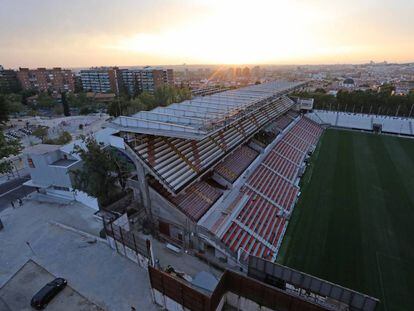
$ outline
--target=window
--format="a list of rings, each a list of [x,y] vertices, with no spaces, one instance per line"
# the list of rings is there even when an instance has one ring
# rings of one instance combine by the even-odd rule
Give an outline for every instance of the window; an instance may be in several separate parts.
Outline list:
[[[35,168],[35,166],[32,159],[30,158],[28,158],[28,164],[30,168]]]

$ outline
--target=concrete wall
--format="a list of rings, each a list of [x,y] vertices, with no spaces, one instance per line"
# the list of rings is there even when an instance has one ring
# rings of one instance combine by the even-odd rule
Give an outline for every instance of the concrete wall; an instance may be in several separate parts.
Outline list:
[[[27,154],[25,161],[30,173],[32,181],[36,184],[43,185],[52,185],[71,188],[72,186],[72,182],[70,174],[68,174],[69,169],[68,167],[56,166],[50,165],[58,160],[63,158],[63,153],[59,150],[43,154]],[[34,164],[34,168],[29,166],[28,162],[28,158],[31,158]]]
[[[95,210],[99,210],[99,207],[97,199],[93,197],[89,196],[85,193],[81,191],[74,190],[70,187],[68,191],[54,189],[52,188],[47,188],[46,190],[45,188],[45,193],[51,196],[52,196],[69,200],[73,200],[82,203],[82,204]]]
[[[369,131],[373,129],[373,124],[381,124],[383,132],[408,135],[414,135],[414,119],[410,118],[394,117],[390,116],[372,115],[355,113],[318,110],[314,110],[314,112],[307,114],[308,117],[319,123],[323,123],[338,127],[360,129]]]
[[[225,299],[225,303],[237,309],[237,310],[250,311],[271,311],[273,310],[263,306],[261,306],[253,301],[237,295],[231,292],[227,292],[223,297]]]
[[[173,300],[167,296],[164,295],[160,292],[155,289],[152,289],[153,300],[155,304],[159,305],[160,306],[164,309],[170,311],[191,311],[180,304]]]
[[[89,207],[98,211],[99,209],[99,207],[97,199],[94,197],[92,197],[81,191],[75,191],[75,200]]]
[[[262,306],[253,301],[237,295],[231,292],[227,292],[221,299],[219,304],[216,309],[216,311],[222,311],[225,304],[226,304],[238,310],[249,311],[272,311],[272,309]],[[154,303],[160,306],[164,309],[170,311],[185,311],[189,310],[167,296],[155,289],[151,289],[152,292]]]
[[[178,233],[181,233],[183,237],[183,241],[186,247],[189,245],[189,241],[191,240],[193,248],[199,248],[199,240],[196,234],[197,230],[197,225],[193,222],[184,214],[176,207],[174,206],[157,192],[150,187],[149,190],[150,196],[153,215],[155,220],[159,220],[170,223],[170,236],[177,239]],[[189,235],[184,235],[184,228],[188,233],[189,231]]]
[[[155,218],[159,217],[169,221],[178,225],[185,226],[187,222],[187,217],[168,201],[153,189],[149,187],[149,192],[150,196],[152,211]]]
[[[107,235],[107,241],[111,248],[115,250],[120,254],[126,257],[139,265],[141,268],[148,269],[149,260],[145,257],[119,242],[115,240],[111,237]]]

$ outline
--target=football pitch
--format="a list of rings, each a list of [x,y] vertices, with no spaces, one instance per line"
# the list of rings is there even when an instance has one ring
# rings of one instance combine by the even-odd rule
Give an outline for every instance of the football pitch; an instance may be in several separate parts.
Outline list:
[[[301,189],[302,193],[293,213],[277,261],[283,264],[375,297],[381,300],[378,310],[414,310],[414,139],[357,132],[328,129],[323,135],[302,181]]]

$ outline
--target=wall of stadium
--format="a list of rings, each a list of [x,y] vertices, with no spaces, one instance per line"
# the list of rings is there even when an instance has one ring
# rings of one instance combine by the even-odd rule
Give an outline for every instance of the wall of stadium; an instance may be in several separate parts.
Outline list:
[[[400,135],[414,136],[414,118],[407,118],[387,116],[363,114],[356,113],[342,112],[319,110],[315,110],[312,112],[307,114],[308,117],[321,124],[326,124],[337,127],[354,129],[372,131],[374,124],[380,124],[382,127],[382,132]]]

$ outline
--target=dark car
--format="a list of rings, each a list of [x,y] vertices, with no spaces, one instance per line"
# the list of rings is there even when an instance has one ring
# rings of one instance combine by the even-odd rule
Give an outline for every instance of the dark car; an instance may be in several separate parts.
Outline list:
[[[45,308],[48,303],[67,285],[67,281],[65,279],[61,278],[57,278],[51,282],[47,284],[34,295],[31,301],[31,306],[36,309],[39,310]]]

